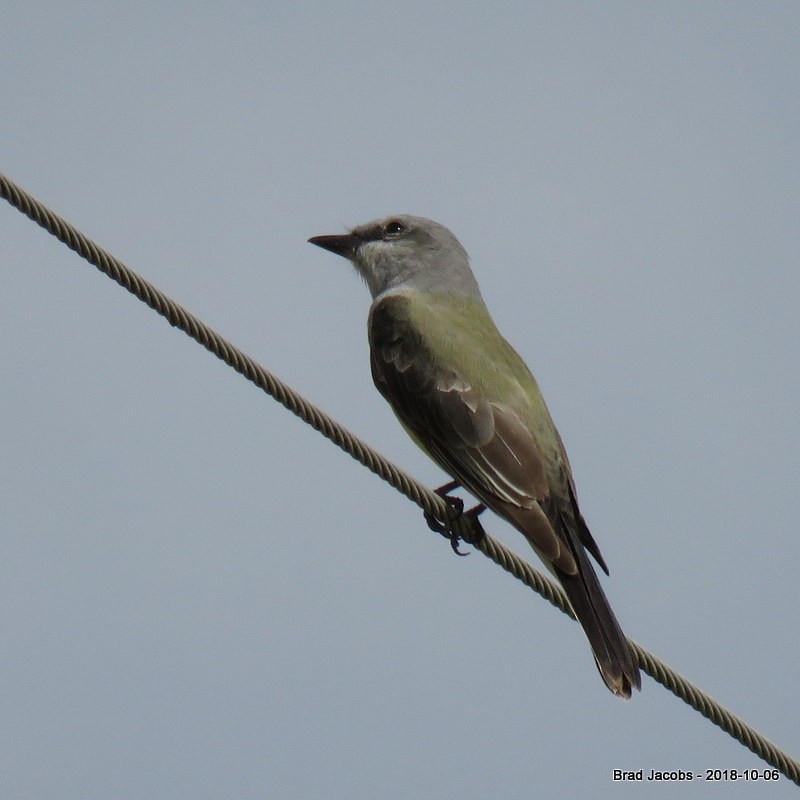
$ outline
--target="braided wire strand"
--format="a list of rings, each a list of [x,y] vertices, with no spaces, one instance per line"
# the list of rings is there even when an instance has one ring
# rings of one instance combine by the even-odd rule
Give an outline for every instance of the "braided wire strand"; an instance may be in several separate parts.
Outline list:
[[[440,520],[448,520],[454,532],[505,570],[574,620],[574,615],[561,588],[491,536],[486,535],[471,516],[465,514],[454,519],[452,510],[443,499],[400,469],[188,311],[59,216],[6,176],[0,172],[0,196],[79,255],[200,344],[416,504],[428,514]],[[757,731],[636,642],[629,640],[641,669],[659,683],[795,783],[800,785],[800,762],[788,755]]]

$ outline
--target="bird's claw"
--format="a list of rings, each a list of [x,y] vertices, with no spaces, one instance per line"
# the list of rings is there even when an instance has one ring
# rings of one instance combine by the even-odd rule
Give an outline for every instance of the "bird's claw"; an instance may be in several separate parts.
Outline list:
[[[456,554],[460,556],[464,556],[468,553],[463,553],[457,548],[460,540],[459,535],[453,530],[448,522],[444,522],[428,512],[424,512],[425,519],[429,528],[449,540],[451,547]],[[457,519],[463,512],[463,502],[460,498],[452,497],[443,494],[441,495],[453,512],[450,520]]]
[[[451,507],[453,513],[448,516],[448,521],[443,521],[428,512],[424,512],[427,525],[433,531],[438,533],[449,540],[453,552],[459,556],[465,556],[469,553],[460,552],[459,547],[460,537],[452,528],[450,523],[464,514],[472,518],[479,532],[478,538],[483,538],[485,533],[477,517],[487,509],[483,504],[479,504],[465,512],[463,500],[457,497],[452,497],[448,493],[461,486],[459,482],[453,481],[440,487],[434,491]]]

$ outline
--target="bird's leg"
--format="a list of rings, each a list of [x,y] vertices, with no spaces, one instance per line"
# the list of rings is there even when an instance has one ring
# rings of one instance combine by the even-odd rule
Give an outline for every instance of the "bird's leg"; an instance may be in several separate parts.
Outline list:
[[[456,480],[452,480],[434,490],[435,493],[441,497],[445,498],[453,491],[461,486],[460,482]]]
[[[448,505],[454,512],[447,521],[443,521],[425,511],[424,514],[428,527],[449,540],[452,549],[458,556],[464,556],[468,553],[463,553],[458,549],[459,537],[451,528],[450,522],[465,513],[473,517],[482,535],[486,535],[477,520],[478,515],[484,511],[486,507],[481,504],[464,513],[464,503],[459,497],[452,497],[449,493],[461,486],[459,481],[454,480],[434,490]]]

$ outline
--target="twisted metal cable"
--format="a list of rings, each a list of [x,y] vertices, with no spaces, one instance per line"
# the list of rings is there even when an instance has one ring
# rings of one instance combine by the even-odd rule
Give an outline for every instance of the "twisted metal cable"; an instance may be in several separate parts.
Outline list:
[[[800,762],[790,756],[686,678],[677,672],[633,640],[628,639],[641,668],[655,680],[742,744],[755,754],[775,767],[796,784],[800,785]]]
[[[475,519],[467,514],[453,518],[453,510],[443,499],[397,467],[244,353],[211,328],[45,206],[0,172],[0,196],[165,318],[171,325],[180,329],[272,397],[363,465],[386,481],[430,515],[440,520],[448,520],[454,532],[482,553],[569,616],[575,618],[565,596],[560,588],[495,539],[484,533]],[[637,643],[629,639],[642,670],[670,691],[794,782],[800,786],[800,763],[782,751],[754,729]]]

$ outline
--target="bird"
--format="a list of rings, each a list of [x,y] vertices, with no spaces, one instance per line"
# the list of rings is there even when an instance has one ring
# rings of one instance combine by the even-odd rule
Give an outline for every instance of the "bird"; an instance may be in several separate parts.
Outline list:
[[[399,214],[365,223],[340,234],[314,236],[307,241],[351,261],[373,297],[367,323],[372,379],[407,433],[426,454],[454,479],[445,491],[460,485],[489,509],[518,529],[562,587],[585,634],[602,678],[613,694],[626,699],[642,687],[638,664],[602,588],[589,557],[608,575],[608,568],[580,510],[573,476],[564,445],[531,370],[498,330],[484,302],[466,250],[448,228],[426,217]]]

